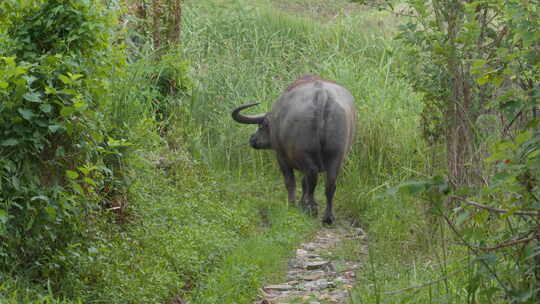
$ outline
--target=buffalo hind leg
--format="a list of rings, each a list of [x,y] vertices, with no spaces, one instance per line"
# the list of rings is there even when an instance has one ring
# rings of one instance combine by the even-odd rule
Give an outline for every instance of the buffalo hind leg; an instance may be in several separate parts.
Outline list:
[[[335,219],[332,211],[333,203],[333,198],[335,193],[337,177],[340,169],[340,162],[336,160],[332,160],[329,164],[327,168],[326,177],[325,192],[327,200],[327,204],[325,212],[322,220],[324,224],[330,225],[334,223]]]
[[[313,216],[317,216],[318,212],[317,208],[317,204],[314,197],[314,194],[317,183],[318,178],[318,174],[316,170],[311,170],[306,172],[302,180],[302,186],[303,190],[302,199],[302,206],[307,213]]]

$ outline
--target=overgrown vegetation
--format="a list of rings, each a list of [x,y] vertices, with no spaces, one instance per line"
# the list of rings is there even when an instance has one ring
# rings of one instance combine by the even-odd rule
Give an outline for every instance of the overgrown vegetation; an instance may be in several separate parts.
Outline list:
[[[83,219],[94,211],[98,205],[120,190],[114,182],[120,180],[122,173],[117,169],[122,151],[126,146],[121,138],[115,136],[111,130],[114,126],[103,120],[112,97],[109,80],[113,69],[122,65],[122,59],[118,57],[119,48],[112,45],[112,37],[108,30],[114,18],[97,3],[52,1],[18,3],[14,1],[4,1],[1,6],[2,12],[2,46],[0,92],[3,101],[0,106],[1,136],[1,184],[0,230],[2,241],[0,248],[0,269],[8,273],[22,269],[29,278],[37,279],[46,277],[56,281],[66,273],[66,261],[71,260],[72,248],[85,245],[78,241],[82,237]]]
[[[538,88],[540,60],[537,55],[540,38],[536,33],[539,17],[538,5],[525,1],[434,1],[430,3],[406,0],[406,5],[401,5],[400,13],[409,16],[397,37],[408,46],[410,69],[406,74],[416,90],[423,93],[422,123],[427,143],[445,145],[447,169],[415,181],[404,183],[398,188],[405,193],[419,195],[431,212],[433,228],[439,234],[429,242],[438,256],[438,279],[425,275],[422,283],[402,288],[386,294],[394,300],[399,297],[400,301],[492,303],[508,302],[517,303],[538,303],[538,221],[539,177]],[[383,292],[375,291],[378,296],[377,302],[389,301]],[[379,7],[392,10],[394,6],[387,2]],[[379,278],[371,278],[377,286]]]
[[[202,163],[186,151],[190,139],[200,131],[192,124],[193,82],[189,63],[178,47],[162,47],[156,53],[154,41],[142,33],[137,45],[123,43],[125,30],[120,28],[116,14],[124,11],[101,5],[100,1],[37,1],[8,1],[1,4],[0,40],[2,60],[0,79],[2,134],[1,140],[2,172],[0,220],[1,225],[0,303],[132,303],[167,302],[193,296],[195,301],[224,300],[222,284],[230,284],[227,291],[230,301],[251,299],[267,273],[279,271],[284,257],[314,226],[308,218],[280,203],[271,201],[273,188],[256,186],[243,191],[252,175],[244,174],[233,180],[209,163]],[[255,257],[245,253],[246,249],[260,250]],[[249,278],[236,276],[240,273],[253,273]],[[248,285],[238,284],[237,280],[250,280]]]
[[[307,71],[343,84],[355,96],[359,114],[357,141],[340,178],[336,196],[337,220],[362,225],[369,231],[370,251],[353,292],[353,303],[504,303],[534,303],[538,297],[538,135],[538,26],[538,7],[526,1],[407,1],[390,6],[402,15],[394,16],[384,2],[367,2],[370,6],[355,5],[346,0],[246,1],[129,1],[125,8],[114,2],[75,0],[5,0],[0,5],[0,303],[174,303],[188,300],[194,303],[245,303],[252,302],[259,286],[280,276],[284,262],[296,244],[317,227],[317,223],[286,204],[285,191],[272,154],[253,151],[246,144],[251,130],[230,120],[230,110],[240,104],[261,100],[260,111],[266,111],[288,84]]]

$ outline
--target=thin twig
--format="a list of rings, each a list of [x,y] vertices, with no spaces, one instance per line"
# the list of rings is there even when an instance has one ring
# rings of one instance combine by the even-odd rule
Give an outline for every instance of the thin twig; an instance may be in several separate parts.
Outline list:
[[[528,242],[540,238],[540,234],[537,234],[533,236],[528,238],[521,238],[514,240],[509,241],[490,247],[484,247],[472,246],[475,248],[479,250],[487,251],[491,251],[506,247]],[[463,246],[469,246],[469,244],[460,242],[453,240],[446,240],[454,244],[460,245]],[[525,234],[526,235],[531,234],[532,230]]]
[[[499,245],[491,247],[476,247],[479,249],[486,251],[491,251],[506,247],[512,246],[518,244],[527,242],[540,238],[540,234],[539,236],[538,234],[533,236],[532,237],[514,240],[499,244]]]
[[[389,3],[384,4],[380,5],[368,3],[362,3],[361,5],[372,8],[389,12],[397,16],[407,17],[418,18],[418,16],[404,13],[403,12],[399,12],[394,10],[393,6],[389,5]],[[390,8],[387,7],[390,6]]]
[[[398,290],[382,293],[385,295],[393,295],[405,292],[411,290],[428,286],[432,285],[441,281],[447,280],[449,278],[457,274],[463,270],[459,270],[452,272],[452,273],[438,279],[433,280],[422,283]]]
[[[523,112],[527,106],[527,104],[524,106],[523,106],[521,110],[515,116],[510,123],[503,128],[503,132],[505,136],[508,135],[508,132],[513,124],[517,121],[517,119],[521,117],[523,113]]]
[[[489,206],[473,201],[461,197],[455,196],[451,196],[451,198],[460,200],[461,201],[470,205],[496,213],[507,213],[512,212],[511,210],[503,209]],[[528,216],[540,216],[540,212],[528,211],[523,211],[519,210],[517,211],[513,211],[513,214],[517,215]]]
[[[458,237],[464,245],[470,249],[476,256],[480,256],[480,252],[478,252],[478,249],[468,243],[467,242],[464,237],[460,234],[458,230],[450,219],[443,213],[441,213],[441,215],[445,220],[451,229]],[[481,259],[479,259],[480,263],[482,263],[495,279],[505,292],[507,294],[509,294],[509,290],[508,288],[502,281],[494,270],[490,267],[485,260]]]

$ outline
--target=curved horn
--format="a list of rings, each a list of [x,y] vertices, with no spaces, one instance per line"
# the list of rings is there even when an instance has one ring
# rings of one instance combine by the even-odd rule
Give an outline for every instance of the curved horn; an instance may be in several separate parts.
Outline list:
[[[243,115],[239,112],[247,108],[260,104],[260,103],[256,102],[256,103],[247,104],[240,106],[236,108],[232,111],[232,118],[236,121],[240,123],[249,124],[259,124],[263,121],[266,114],[266,113],[255,115]]]

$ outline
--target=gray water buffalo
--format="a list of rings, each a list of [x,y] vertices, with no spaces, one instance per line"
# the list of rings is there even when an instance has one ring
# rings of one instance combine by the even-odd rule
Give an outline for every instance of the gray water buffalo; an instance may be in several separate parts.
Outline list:
[[[356,111],[353,97],[348,90],[333,82],[310,74],[305,74],[289,86],[273,106],[271,112],[255,115],[246,115],[239,113],[243,110],[259,103],[253,103],[240,106],[232,111],[232,118],[239,123],[248,124],[259,124],[258,130],[250,138],[250,145],[256,149],[271,149],[276,151],[278,163],[285,180],[289,203],[293,204],[295,200],[295,190],[296,184],[293,169],[301,171],[304,175],[302,182],[302,197],[300,204],[307,212],[313,215],[317,215],[317,204],[314,198],[314,191],[317,184],[318,173],[326,171],[326,182],[325,193],[328,201],[322,223],[331,224],[335,221],[332,211],[333,198],[336,188],[336,179],[353,142],[356,128]]]

